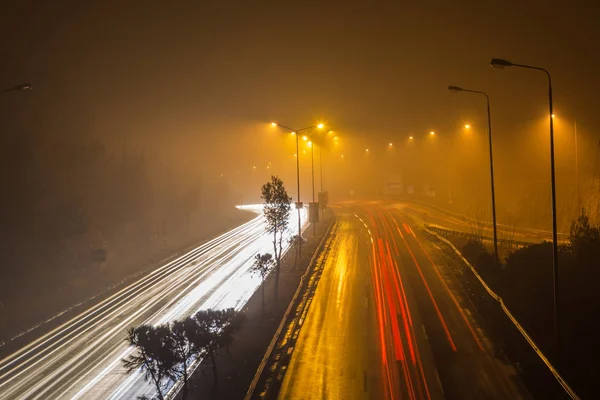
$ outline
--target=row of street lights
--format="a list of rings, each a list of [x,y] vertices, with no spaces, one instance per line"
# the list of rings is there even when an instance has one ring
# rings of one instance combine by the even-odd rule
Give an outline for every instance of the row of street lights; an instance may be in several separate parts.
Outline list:
[[[305,131],[315,129],[315,128],[322,129],[324,128],[324,124],[320,123],[316,125],[305,127],[301,129],[295,129],[273,122],[271,124],[272,127],[279,127],[286,130],[290,132],[295,136],[296,146],[296,161],[297,183],[297,200],[296,204],[298,225],[298,256],[301,257],[302,246],[301,233],[301,215],[300,210],[302,207],[302,203],[300,199],[300,190],[299,153],[299,133]],[[314,157],[313,160],[313,170],[312,174],[313,184],[313,203],[314,201]],[[311,146],[311,152],[313,147]]]
[[[559,350],[559,317],[558,266],[558,250],[557,227],[556,206],[554,140],[553,120],[554,116],[553,111],[553,101],[551,75],[546,69],[540,67],[515,63],[502,59],[493,58],[490,62],[490,66],[495,68],[516,67],[541,71],[547,75],[548,81],[549,113],[548,115],[550,123],[550,157],[551,191],[552,225],[553,249],[553,276],[554,342],[555,348]],[[471,89],[466,89],[456,86],[449,86],[447,89],[453,92],[466,92],[473,93],[485,96],[487,105],[488,129],[489,154],[492,203],[495,260],[498,261],[497,233],[493,165],[492,140],[492,132],[489,97],[485,92]]]
[[[554,120],[551,74],[545,69],[540,67],[514,63],[506,60],[493,58],[490,62],[490,66],[495,68],[516,67],[541,71],[547,75],[548,79],[549,112],[550,130],[550,157],[551,191],[552,224],[553,262],[553,290],[554,312],[554,332],[555,346],[558,350],[559,344],[559,334],[558,330],[559,322],[559,314],[558,307],[559,301],[558,278],[558,253],[556,195],[554,136],[553,121]],[[477,94],[485,97],[487,114],[488,130],[489,162],[491,190],[492,221],[493,225],[494,255],[495,262],[499,265],[499,258],[497,232],[495,189],[493,157],[492,134],[492,130],[490,106],[490,100],[487,92],[454,86],[448,86],[448,90],[452,92],[463,92]],[[471,125],[465,124],[464,129],[470,129]],[[430,131],[429,135],[434,136],[436,131]],[[411,135],[408,141],[412,141],[416,138]],[[367,147],[364,151],[368,154],[371,150]],[[389,142],[388,147],[391,148],[394,144]]]
[[[553,287],[554,309],[554,326],[555,346],[558,350],[559,342],[558,328],[559,322],[558,301],[559,297],[558,288],[558,250],[556,204],[556,194],[554,144],[552,89],[551,76],[545,68],[515,63],[502,59],[493,58],[490,62],[490,66],[495,68],[516,67],[542,71],[548,76],[550,134],[551,205],[552,209],[553,264]],[[499,264],[496,211],[493,154],[491,117],[489,96],[486,92],[454,86],[448,86],[448,90],[455,92],[463,92],[477,94],[485,97],[488,123],[488,137],[492,212],[494,244],[494,261]],[[296,135],[296,154],[299,154],[299,132],[316,128],[323,129],[323,124],[311,126],[297,130],[275,123],[271,123],[274,128],[278,126],[291,132]],[[299,155],[296,158],[298,200],[296,204],[298,211],[298,233],[301,237],[300,209],[302,205],[300,198]],[[313,170],[313,203],[314,201],[314,156],[313,145],[311,147]],[[435,131],[430,131],[430,135],[435,135]],[[408,140],[414,140],[414,136],[410,136]],[[470,125],[466,124],[464,128],[469,129]],[[388,144],[389,148],[393,147],[393,143]],[[365,153],[369,153],[369,147]]]

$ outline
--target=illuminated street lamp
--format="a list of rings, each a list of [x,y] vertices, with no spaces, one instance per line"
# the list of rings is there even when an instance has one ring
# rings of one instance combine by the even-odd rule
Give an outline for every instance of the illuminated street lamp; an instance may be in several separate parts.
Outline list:
[[[487,104],[488,130],[489,155],[490,167],[491,196],[494,240],[494,252],[496,265],[499,265],[499,256],[498,249],[497,230],[496,211],[495,198],[494,175],[493,163],[492,140],[492,133],[491,118],[489,96],[485,92],[461,88],[456,86],[449,86],[448,89],[453,92],[466,92],[473,93],[485,96]],[[465,128],[470,128],[470,125],[465,125]]]
[[[312,193],[312,203],[315,204],[315,179],[314,156],[314,149],[317,143],[311,138],[306,136],[302,139],[308,140],[307,145],[311,150],[311,157]],[[320,192],[323,193],[323,174],[322,151],[323,146],[322,143],[319,146],[319,151],[320,173]],[[313,227],[313,236],[316,236],[316,225],[313,221],[312,225]],[[317,128],[323,127],[323,124],[318,124]],[[332,134],[334,132],[329,130],[328,134]],[[320,200],[319,205],[320,207]]]
[[[32,85],[29,83],[23,83],[10,88],[5,88],[7,89],[0,90],[0,92],[20,91],[32,90]]]
[[[464,127],[466,128],[464,129],[470,129],[471,126],[468,124],[467,123]]]
[[[430,135],[434,135],[436,133],[434,131],[430,131],[429,133]]]
[[[325,126],[321,123],[315,126],[311,126],[305,127],[301,129],[293,129],[283,125],[274,122],[270,122],[272,127],[279,127],[288,131],[295,135],[296,141],[296,159],[297,181],[297,200],[296,204],[298,219],[298,256],[301,257],[302,244],[301,235],[302,237],[301,226],[301,217],[300,210],[303,206],[300,198],[300,183],[299,160],[299,133],[303,131],[310,130],[316,128],[322,129]]]
[[[555,181],[555,159],[554,154],[553,107],[552,82],[550,73],[544,68],[533,66],[520,64],[516,64],[506,60],[493,58],[490,62],[490,66],[497,68],[511,67],[511,66],[542,71],[547,75],[548,81],[549,112],[550,126],[550,140],[551,186],[552,225],[553,245],[553,283],[554,305],[554,322],[555,346],[558,351],[559,348],[559,315],[558,306],[559,302],[558,283],[558,250],[557,227]]]

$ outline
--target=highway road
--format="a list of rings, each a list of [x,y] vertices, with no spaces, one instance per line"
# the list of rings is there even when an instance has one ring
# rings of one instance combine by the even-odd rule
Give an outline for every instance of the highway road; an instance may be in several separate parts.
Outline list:
[[[152,396],[156,393],[152,386],[144,381],[140,370],[126,376],[121,360],[129,355],[132,350],[125,342],[127,328],[145,323],[160,324],[186,317],[201,309],[234,307],[240,310],[260,285],[260,278],[248,272],[256,253],[272,252],[271,238],[265,234],[265,222],[260,212],[261,206],[247,206],[243,208],[260,213],[256,218],[208,242],[149,273],[137,281],[125,287],[0,361],[0,399],[134,399],[141,395]],[[285,236],[289,237],[295,233],[296,212],[290,218],[290,229]],[[301,216],[306,222],[306,212]]]
[[[415,221],[421,224],[426,223],[446,229],[468,233],[475,233],[479,232],[484,236],[493,237],[493,224],[489,221],[477,221],[473,218],[419,202],[396,202],[396,204],[402,204],[407,213],[411,215]],[[506,239],[531,243],[539,243],[543,241],[552,241],[552,232],[544,230],[509,225],[498,222],[498,239]],[[567,241],[569,237],[569,233],[559,232],[558,239],[561,243]]]
[[[294,349],[278,395],[280,399],[524,399],[530,398],[514,367],[507,362],[497,342],[487,333],[480,317],[459,283],[464,270],[440,245],[432,241],[421,232],[403,204],[362,203],[345,204],[336,210],[338,217],[338,231]]]

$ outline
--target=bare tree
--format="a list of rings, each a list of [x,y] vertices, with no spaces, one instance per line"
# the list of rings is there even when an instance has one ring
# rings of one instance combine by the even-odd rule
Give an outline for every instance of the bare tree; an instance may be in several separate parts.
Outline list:
[[[178,361],[175,351],[175,343],[168,325],[163,325],[156,327],[149,325],[141,325],[141,326],[129,329],[127,340],[131,346],[135,346],[136,352],[122,361],[128,373],[141,368],[144,373],[144,378],[153,382],[156,388],[159,399],[164,400],[162,392],[162,385],[164,380],[169,379],[175,379]]]
[[[261,189],[261,197],[264,201],[263,212],[267,221],[267,232],[273,235],[273,242],[275,265],[275,297],[277,298],[278,293],[280,266],[281,262],[283,233],[287,227],[291,208],[291,197],[289,197],[281,179],[276,176],[271,176],[271,180],[263,185]]]
[[[261,288],[262,294],[262,306],[263,312],[265,307],[265,287],[264,283],[266,278],[271,271],[273,267],[273,261],[272,256],[269,252],[264,254],[258,254],[255,256],[253,265],[251,268],[251,272],[260,275],[262,282]]]

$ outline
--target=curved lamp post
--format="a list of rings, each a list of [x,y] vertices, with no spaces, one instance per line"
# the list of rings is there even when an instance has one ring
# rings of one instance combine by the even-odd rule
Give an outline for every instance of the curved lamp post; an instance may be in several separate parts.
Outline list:
[[[490,66],[501,69],[507,67],[517,67],[536,70],[544,72],[548,78],[549,113],[550,127],[550,152],[551,174],[551,195],[552,217],[553,254],[553,280],[554,314],[554,323],[555,345],[557,350],[559,347],[559,313],[558,309],[559,299],[558,280],[559,276],[558,265],[558,250],[557,229],[555,179],[554,133],[553,130],[553,101],[551,75],[546,69],[540,67],[513,63],[507,60],[494,58],[490,62]]]
[[[485,92],[462,88],[455,86],[449,86],[447,90],[454,92],[466,92],[478,94],[485,96],[487,104],[488,133],[489,151],[490,170],[491,190],[492,215],[493,221],[494,251],[495,261],[498,266],[499,264],[499,255],[498,250],[497,229],[496,212],[495,195],[494,172],[493,164],[492,135],[491,117],[489,96]],[[471,125],[466,125],[464,128],[469,129]]]

